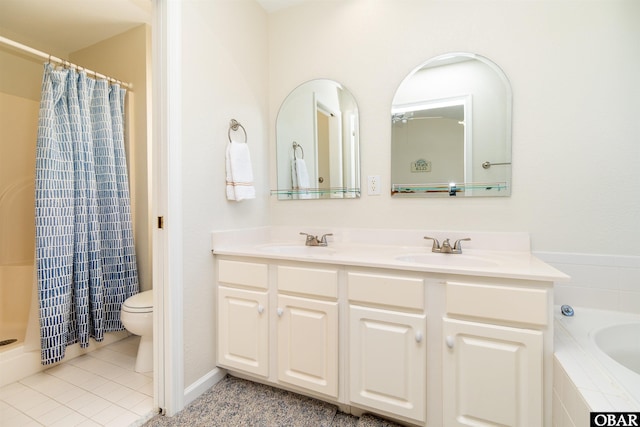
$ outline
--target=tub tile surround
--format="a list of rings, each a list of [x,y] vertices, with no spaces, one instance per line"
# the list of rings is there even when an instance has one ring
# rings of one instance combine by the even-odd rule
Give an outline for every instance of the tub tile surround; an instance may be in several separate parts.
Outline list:
[[[554,292],[555,296],[555,303],[559,305],[566,304],[574,306],[640,314],[640,256],[600,255],[572,253],[534,252],[535,256],[570,276],[570,280],[556,284]]]
[[[627,313],[613,313],[606,311],[577,307],[576,316],[584,314],[590,318],[576,326],[572,318],[562,318],[556,309],[556,326],[554,330],[553,395],[553,425],[559,427],[577,427],[589,424],[589,415],[590,411],[635,412],[640,411],[640,401],[630,390],[634,383],[625,385],[616,380],[612,371],[621,375],[620,370],[624,369],[613,362],[595,348],[595,344],[591,342],[590,331],[611,324],[640,321],[638,315]],[[574,331],[570,333],[564,328],[565,323]],[[602,321],[602,316],[606,316],[606,321]]]

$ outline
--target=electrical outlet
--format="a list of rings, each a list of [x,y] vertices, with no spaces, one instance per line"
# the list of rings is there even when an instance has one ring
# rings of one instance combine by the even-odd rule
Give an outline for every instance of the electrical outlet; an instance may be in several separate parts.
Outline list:
[[[379,195],[381,194],[380,183],[380,179],[381,179],[379,175],[370,175],[372,176],[368,176],[368,195]]]

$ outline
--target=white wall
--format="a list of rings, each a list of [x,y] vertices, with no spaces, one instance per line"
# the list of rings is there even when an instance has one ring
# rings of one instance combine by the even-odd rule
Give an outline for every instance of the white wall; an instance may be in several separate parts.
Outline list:
[[[354,0],[313,2],[267,15],[254,1],[207,1],[187,0],[182,3],[182,100],[183,282],[184,300],[184,325],[185,387],[213,369],[215,358],[214,267],[210,251],[210,231],[268,225],[337,226],[531,232],[533,250],[550,252],[640,255],[640,227],[636,224],[640,213],[639,143],[640,53],[636,45],[640,37],[640,3],[634,0],[556,1],[494,1]],[[347,200],[278,201],[268,190],[276,188],[275,126],[278,109],[290,91],[308,79],[331,78],[345,85],[357,99],[360,116],[362,177],[381,174],[383,185],[389,187],[391,125],[390,106],[396,87],[413,68],[429,58],[450,51],[469,51],[486,56],[500,65],[510,79],[514,95],[513,148],[513,196],[508,198],[450,199],[393,199],[387,194]],[[257,199],[236,203],[224,199],[224,154],[229,120],[237,118],[247,130],[256,180]]]
[[[354,94],[359,106],[363,183],[368,175],[381,175],[383,186],[389,188],[391,127],[390,104],[397,86],[412,69],[430,57],[452,51],[467,51],[484,55],[498,64],[509,77],[513,90],[513,194],[510,198],[450,199],[392,199],[387,192],[380,196],[364,196],[357,200],[277,201],[275,197],[269,199],[272,225],[304,225],[415,228],[453,230],[530,231],[534,251],[640,255],[640,168],[637,164],[640,157],[640,106],[640,50],[636,47],[640,36],[640,2],[633,0],[557,1],[500,1],[348,0],[305,4],[269,15],[269,133],[271,164],[275,164],[275,119],[281,101],[301,82],[316,78],[334,78]],[[270,170],[271,187],[275,189],[275,170]]]
[[[187,387],[215,367],[215,314],[214,269],[210,236],[212,230],[243,228],[264,225],[268,222],[268,201],[269,196],[267,146],[266,136],[268,132],[267,97],[267,14],[254,0],[234,1],[209,1],[187,0],[182,3],[182,135],[183,263],[183,283],[170,285],[183,287],[184,313],[184,383]],[[225,195],[225,151],[228,144],[228,126],[233,117],[246,128],[252,158],[257,198],[238,202],[227,201]]]

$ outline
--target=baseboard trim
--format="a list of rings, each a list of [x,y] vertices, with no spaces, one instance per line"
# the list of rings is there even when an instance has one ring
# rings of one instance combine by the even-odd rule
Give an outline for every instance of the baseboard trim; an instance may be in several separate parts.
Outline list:
[[[184,389],[184,398],[183,402],[185,407],[226,376],[226,371],[216,367],[187,387]]]

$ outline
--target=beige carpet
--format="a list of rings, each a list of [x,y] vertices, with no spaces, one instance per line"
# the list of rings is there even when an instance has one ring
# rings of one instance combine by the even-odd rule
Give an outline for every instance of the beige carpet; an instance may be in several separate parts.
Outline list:
[[[313,426],[338,427],[395,427],[399,425],[367,414],[359,418],[340,412],[334,405],[290,392],[230,376],[226,377],[176,415],[172,417],[156,416],[143,425],[147,427],[174,426],[222,426],[227,427],[242,426],[269,427],[292,426],[309,427]]]

